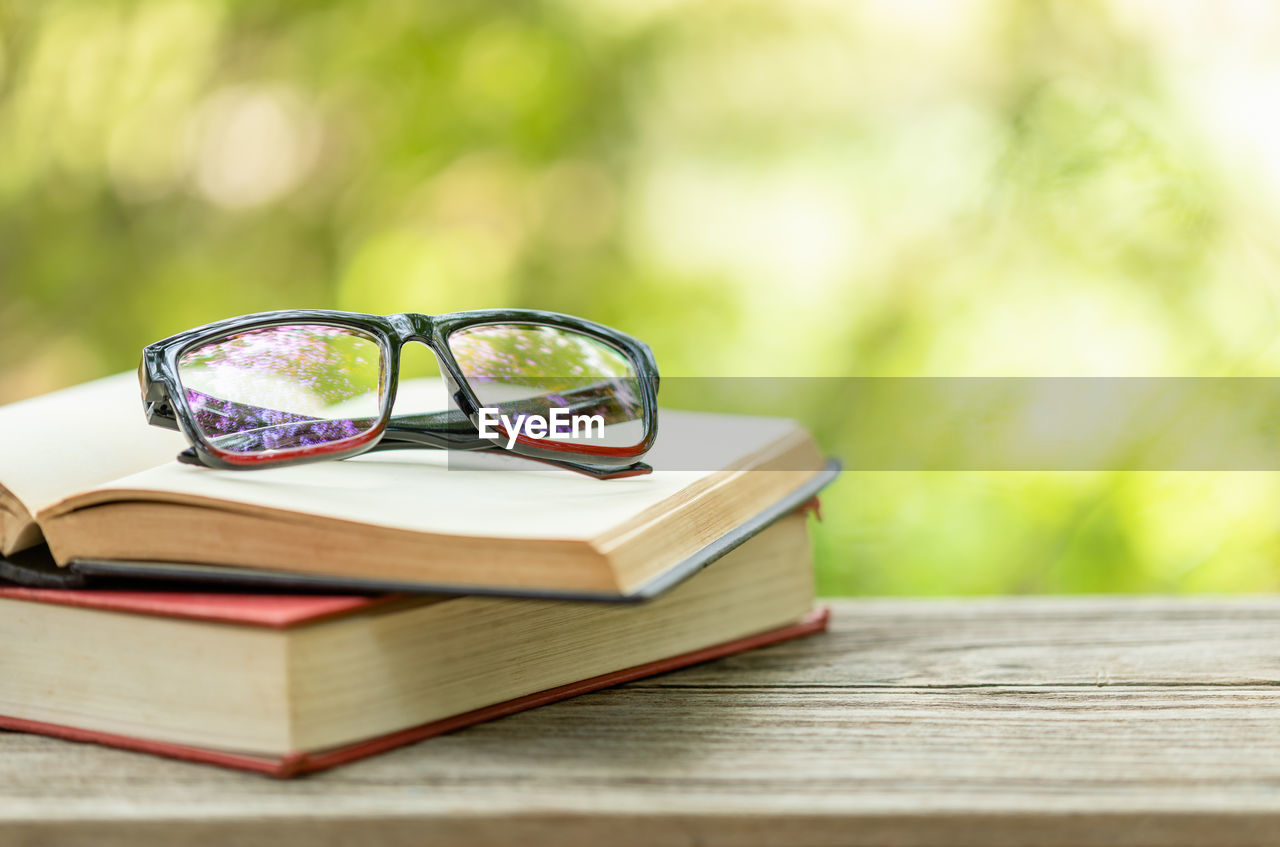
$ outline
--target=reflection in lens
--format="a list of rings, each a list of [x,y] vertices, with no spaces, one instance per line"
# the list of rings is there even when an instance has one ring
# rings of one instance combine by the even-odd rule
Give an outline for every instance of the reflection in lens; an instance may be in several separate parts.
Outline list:
[[[269,327],[236,333],[202,345],[181,355],[177,374],[196,423],[207,440],[222,451],[247,454],[296,449],[333,443],[365,434],[375,426],[382,407],[382,350],[376,339],[355,329],[310,324]]]
[[[636,367],[628,357],[608,343],[576,331],[546,325],[524,324],[494,324],[461,329],[449,335],[447,344],[482,407],[493,408],[513,421],[517,415],[538,416],[547,421],[567,421],[545,437],[558,442],[610,447],[634,447],[644,440],[648,423]]]

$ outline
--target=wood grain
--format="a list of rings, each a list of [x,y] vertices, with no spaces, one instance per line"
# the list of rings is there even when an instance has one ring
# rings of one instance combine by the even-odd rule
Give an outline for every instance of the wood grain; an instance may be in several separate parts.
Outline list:
[[[296,782],[283,782],[45,738],[0,733],[0,844],[140,845],[154,843],[281,845],[379,844],[731,845],[773,844],[960,845],[1258,845],[1280,843],[1280,598],[1194,600],[1081,598],[966,601],[837,601],[832,632],[560,703]]]

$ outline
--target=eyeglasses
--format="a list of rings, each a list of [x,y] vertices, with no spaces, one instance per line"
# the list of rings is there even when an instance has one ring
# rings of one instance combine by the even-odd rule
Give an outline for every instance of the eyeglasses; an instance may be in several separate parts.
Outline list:
[[[250,469],[348,457],[374,450],[414,448],[507,452],[604,479],[649,473],[651,468],[637,460],[651,448],[657,433],[657,365],[646,344],[609,327],[567,315],[531,310],[480,310],[433,316],[411,313],[382,316],[323,310],[293,310],[260,313],[216,322],[169,337],[144,348],[139,375],[148,423],[182,431],[193,446],[179,455],[179,461],[223,469]],[[436,354],[452,405],[447,411],[408,415],[392,415],[399,378],[401,349],[409,342],[422,342]]]

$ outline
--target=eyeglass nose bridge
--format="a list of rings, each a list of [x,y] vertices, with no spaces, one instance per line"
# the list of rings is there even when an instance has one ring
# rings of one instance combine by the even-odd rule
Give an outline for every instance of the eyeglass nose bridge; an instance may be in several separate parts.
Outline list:
[[[401,344],[411,341],[418,341],[430,346],[430,340],[434,333],[434,321],[430,315],[418,313],[401,313],[388,316],[388,318],[397,331]]]
[[[400,313],[386,316],[397,333],[397,347],[402,348],[408,344],[416,342],[425,346],[434,358],[439,368],[440,375],[445,381],[453,407],[464,411],[472,406],[461,386],[461,376],[455,372],[443,358],[440,351],[433,342],[435,322],[432,316],[420,313]],[[395,354],[397,364],[395,377],[398,382],[398,364],[400,354],[397,350]]]

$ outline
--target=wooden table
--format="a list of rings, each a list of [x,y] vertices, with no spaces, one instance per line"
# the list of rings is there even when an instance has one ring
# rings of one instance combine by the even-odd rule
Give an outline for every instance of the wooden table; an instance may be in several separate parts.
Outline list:
[[[285,782],[44,738],[0,733],[0,844],[181,845],[479,844],[618,845],[826,845],[1276,844],[1280,836],[1280,599],[1185,600],[1076,598],[963,601],[838,601],[830,634],[747,654],[535,710],[310,778]]]

